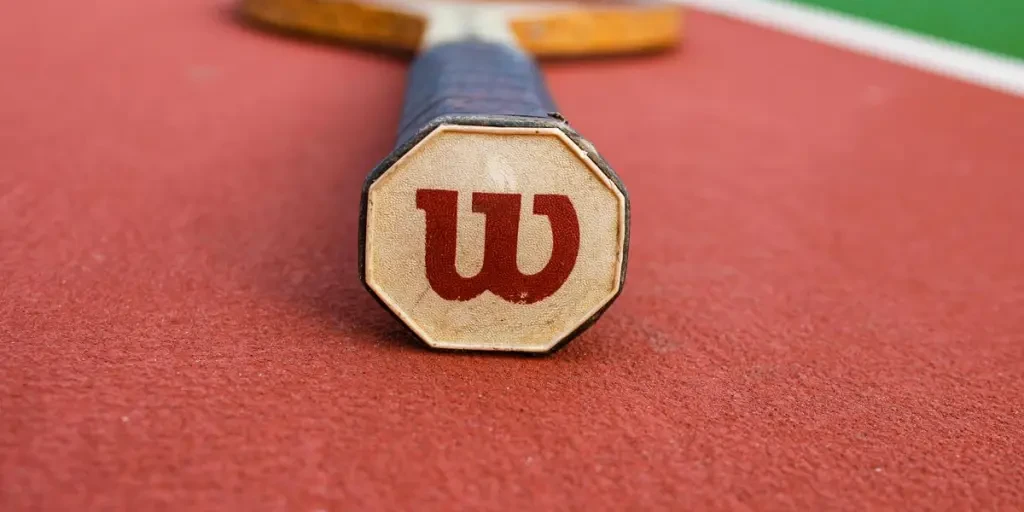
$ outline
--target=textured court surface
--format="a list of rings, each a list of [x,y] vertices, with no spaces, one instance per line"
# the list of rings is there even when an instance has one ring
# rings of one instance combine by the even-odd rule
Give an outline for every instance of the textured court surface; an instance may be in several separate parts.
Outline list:
[[[597,327],[551,358],[437,354],[421,350],[360,287],[355,269],[358,189],[367,171],[390,149],[399,115],[405,65],[385,57],[299,43],[233,26],[220,1],[21,2],[9,5],[0,21],[0,385],[0,510],[219,509],[269,510],[466,509],[633,510],[703,508],[732,510],[1017,509],[1024,507],[1024,186],[1023,101],[709,15],[691,14],[690,42],[679,54],[645,59],[547,65],[551,87],[572,124],[596,143],[624,179],[633,197],[633,245],[625,293]]]

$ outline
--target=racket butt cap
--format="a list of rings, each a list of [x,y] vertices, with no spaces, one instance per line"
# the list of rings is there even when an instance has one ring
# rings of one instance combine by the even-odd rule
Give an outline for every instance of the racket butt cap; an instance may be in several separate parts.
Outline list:
[[[626,189],[610,167],[581,136],[560,119],[501,115],[449,115],[436,118],[397,148],[368,176],[362,193],[359,254],[360,277],[367,290],[423,343],[435,349],[514,352],[537,354],[553,353],[594,324],[620,294],[625,283],[629,234],[629,201]]]

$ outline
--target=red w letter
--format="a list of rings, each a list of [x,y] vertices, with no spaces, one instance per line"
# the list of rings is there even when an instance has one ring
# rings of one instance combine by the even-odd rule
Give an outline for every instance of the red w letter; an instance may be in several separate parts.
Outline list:
[[[416,195],[417,208],[424,210],[426,217],[426,244],[425,261],[427,278],[433,290],[446,300],[467,301],[488,290],[507,301],[528,304],[537,302],[552,295],[564,284],[575,265],[579,248],[580,236],[577,215],[568,197],[564,195],[535,195],[533,213],[548,216],[552,229],[553,250],[549,261],[541,271],[532,275],[524,275],[519,271],[517,263],[519,220],[521,205],[521,194],[473,193],[473,211],[486,214],[483,264],[481,271],[473,278],[465,278],[458,274],[456,267],[457,229],[457,191],[420,189]]]

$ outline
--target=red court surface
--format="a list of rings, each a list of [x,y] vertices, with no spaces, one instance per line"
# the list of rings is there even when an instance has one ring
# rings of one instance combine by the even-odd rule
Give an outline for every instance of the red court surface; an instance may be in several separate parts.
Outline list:
[[[625,292],[596,327],[550,358],[438,353],[421,349],[359,285],[356,264],[359,187],[367,172],[391,149],[403,92],[405,64],[390,57],[291,40],[239,27],[219,1],[96,2],[15,2],[0,20],[0,510],[866,510],[1007,510],[1024,508],[1024,140],[1024,100],[718,17],[692,12],[687,45],[677,53],[640,59],[546,64],[550,85],[567,118],[601,149],[629,188],[633,206],[631,259]]]

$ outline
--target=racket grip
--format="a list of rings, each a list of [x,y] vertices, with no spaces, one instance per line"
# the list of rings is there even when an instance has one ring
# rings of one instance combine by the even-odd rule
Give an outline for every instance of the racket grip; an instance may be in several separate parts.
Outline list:
[[[490,116],[509,116],[546,118],[557,111],[536,61],[527,54],[505,44],[477,41],[461,41],[437,45],[420,54],[413,63],[408,75],[405,98],[396,147],[400,147],[442,116],[455,115]]]

